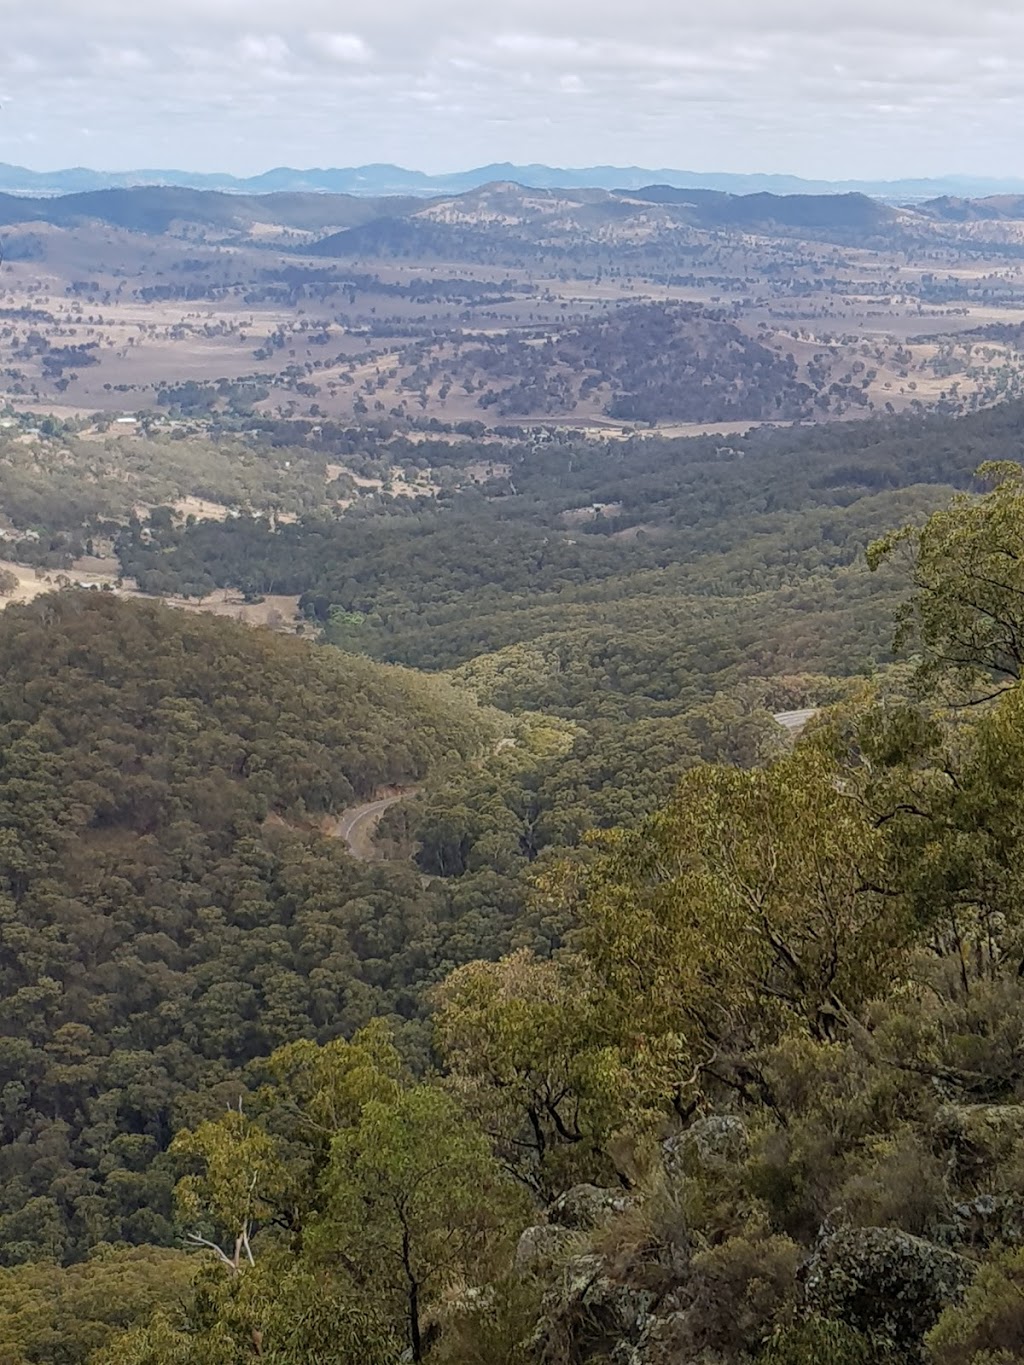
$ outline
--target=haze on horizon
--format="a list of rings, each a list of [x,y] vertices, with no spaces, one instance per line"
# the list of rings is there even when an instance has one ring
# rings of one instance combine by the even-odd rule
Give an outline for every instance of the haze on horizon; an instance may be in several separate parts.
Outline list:
[[[0,160],[43,170],[80,164],[105,169],[161,167],[254,174],[276,165],[341,166],[381,161],[438,173],[502,160],[572,166],[606,164],[874,179],[965,173],[1002,177],[1024,175],[1018,130],[1024,121],[1024,7],[1016,0],[833,0],[723,0],[708,8],[686,0],[636,0],[627,7],[595,6],[582,0],[509,0],[487,7],[471,0],[394,0],[386,7],[353,0],[188,0],[144,8],[136,0],[0,0],[5,26],[0,62]]]

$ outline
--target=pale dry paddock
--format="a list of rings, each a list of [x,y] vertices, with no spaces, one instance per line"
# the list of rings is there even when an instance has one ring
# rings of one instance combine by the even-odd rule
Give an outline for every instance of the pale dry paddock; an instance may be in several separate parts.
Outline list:
[[[47,571],[40,577],[33,568],[7,560],[0,560],[0,571],[8,571],[18,579],[18,587],[8,596],[0,597],[0,611],[12,604],[27,603],[44,594],[70,585],[90,589],[109,589],[120,596],[162,602],[177,609],[226,617],[251,625],[291,634],[304,622],[298,610],[298,596],[268,595],[260,602],[246,603],[238,592],[218,589],[202,600],[155,596],[140,593],[132,580],[124,580],[121,587],[115,587],[116,567],[99,571],[93,566],[109,562],[86,558],[67,571]]]
[[[70,583],[79,586],[101,588],[106,585],[112,587],[116,575],[112,572],[73,568],[64,573],[47,569],[40,577],[35,569],[9,560],[0,560],[0,571],[6,571],[18,578],[18,587],[8,596],[0,597],[0,610],[13,603],[26,603],[43,594]]]

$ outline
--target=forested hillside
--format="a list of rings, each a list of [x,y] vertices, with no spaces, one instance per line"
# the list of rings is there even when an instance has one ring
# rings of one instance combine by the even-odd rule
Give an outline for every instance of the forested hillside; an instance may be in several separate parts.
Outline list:
[[[238,440],[148,439],[144,441],[121,437],[85,441],[71,432],[45,433],[29,450],[14,432],[0,433],[0,509],[12,528],[45,536],[43,550],[71,548],[78,555],[87,538],[128,522],[138,506],[204,499],[222,507],[300,513],[325,506],[326,477],[324,456],[295,450],[258,453]]]
[[[91,1361],[91,1365],[396,1364],[402,1359],[460,1365],[1010,1365],[1023,1355],[1024,1097],[1021,1077],[1024,671],[1024,468],[1003,463],[980,472],[991,492],[955,498],[917,527],[899,528],[870,547],[872,568],[902,557],[909,586],[895,627],[912,657],[825,710],[795,745],[750,766],[698,762],[652,817],[593,840],[588,856],[547,864],[535,880],[534,912],[560,922],[562,946],[461,964],[431,993],[434,1070],[381,1018],[315,1038],[303,1033],[239,1073],[193,1066],[196,1092],[171,1106],[160,1136],[139,1121],[96,1153],[106,1200],[139,1198],[138,1232],[194,1251],[127,1250],[96,1195],[82,1198],[79,1244],[44,1249],[69,1266],[24,1265],[1,1273],[0,1339],[10,1361]],[[6,1046],[53,1061],[40,1143],[23,1148],[28,1169],[52,1172],[73,1124],[59,1109],[77,1084],[95,1087],[82,1052],[88,1024],[31,1038],[33,1015]],[[155,1059],[141,1074],[138,1052],[118,1057],[138,1119],[155,1109]],[[44,603],[64,642],[87,607],[71,595]],[[517,744],[564,751],[564,728],[534,722]],[[120,1095],[89,1117],[87,1141],[126,1118]],[[153,1028],[182,995],[163,987],[147,1006]],[[54,1181],[54,1205],[88,1177],[80,1170]],[[187,1005],[161,1060],[190,1038]],[[21,1095],[27,1064],[3,1088],[5,1104]],[[261,947],[280,964],[286,930]],[[50,910],[51,934],[69,915],[65,904]],[[52,1038],[79,1051],[50,1057]]]
[[[490,452],[492,476],[440,498],[392,498],[341,516],[310,516],[288,526],[246,516],[219,523],[136,525],[117,541],[122,569],[149,592],[208,592],[218,588],[299,594],[306,611],[340,644],[380,658],[430,669],[461,667],[507,709],[534,708],[582,721],[680,715],[751,680],[807,673],[854,674],[889,657],[889,620],[902,585],[895,571],[869,580],[864,561],[865,546],[895,521],[923,518],[957,488],[969,487],[980,458],[1024,458],[1022,405],[1009,404],[964,418],[881,419],[847,425],[758,431],[732,438],[508,441]],[[458,447],[421,444],[420,461],[456,459]],[[470,441],[465,460],[479,460],[487,448]]]
[[[226,623],[94,593],[65,592],[0,615],[0,910],[3,945],[0,969],[2,1127],[0,1131],[0,1262],[9,1264],[37,1256],[76,1257],[99,1241],[171,1241],[168,1171],[156,1161],[187,1108],[185,1096],[226,1082],[235,1069],[292,1039],[348,1033],[377,1015],[418,1016],[417,986],[446,955],[446,931],[411,870],[361,866],[318,831],[327,817],[388,784],[411,783],[493,745],[498,729],[470,698],[437,681]]]
[[[7,1365],[334,1365],[426,1360],[452,1365],[1006,1365],[1024,1350],[1019,1298],[1022,1197],[1020,834],[1024,471],[1010,462],[976,471],[978,456],[1020,453],[1019,411],[1011,406],[975,417],[713,441],[521,446],[484,489],[277,526],[251,517],[190,527],[163,515],[133,521],[119,543],[126,570],[207,573],[262,591],[264,572],[299,578],[326,641],[282,637],[108,593],[64,590],[0,614],[0,1359]],[[380,862],[356,862],[332,832],[343,809],[393,788],[414,788],[380,823]],[[772,712],[821,708],[795,747]],[[366,657],[371,653],[451,671],[429,674]]]

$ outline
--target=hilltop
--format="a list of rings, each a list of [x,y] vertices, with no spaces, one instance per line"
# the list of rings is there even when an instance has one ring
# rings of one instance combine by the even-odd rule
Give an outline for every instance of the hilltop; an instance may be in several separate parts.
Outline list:
[[[330,195],[282,191],[257,195],[228,194],[215,190],[177,187],[139,186],[127,188],[111,188],[39,198],[0,193],[0,222],[7,224],[46,223],[61,227],[74,227],[96,222],[132,231],[157,234],[167,232],[175,223],[192,223],[212,228],[240,231],[264,223],[318,232],[408,213],[421,206],[423,201],[399,196],[382,199],[336,194]]]
[[[694,233],[725,230],[761,230],[769,233],[818,236],[832,240],[869,239],[902,226],[908,216],[862,194],[785,196],[767,193],[735,195],[717,191],[676,189],[662,185],[630,190],[554,188],[537,189],[509,181],[498,181],[392,215],[385,221],[373,218],[324,238],[311,250],[321,256],[405,255],[438,254],[452,260],[469,252],[488,252],[493,256],[522,245],[565,254],[584,241],[607,249],[617,247],[647,249],[694,242]]]
[[[41,197],[0,194],[0,224],[42,223],[69,229],[95,222],[136,232],[163,234],[182,223],[242,234],[260,224],[328,234],[316,247],[315,255],[355,255],[418,247],[436,249],[450,236],[449,248],[459,240],[455,229],[535,235],[539,240],[576,235],[604,241],[638,241],[688,228],[754,228],[846,233],[880,232],[901,221],[896,211],[861,194],[822,195],[732,194],[715,190],[681,189],[662,184],[632,189],[554,187],[538,188],[504,179],[445,196],[386,195],[376,196],[298,191],[245,194],[170,186],[136,186]]]
[[[117,188],[47,198],[0,196],[0,238],[4,263],[0,310],[9,347],[0,385],[16,409],[23,400],[64,407],[64,413],[226,420],[236,432],[276,419],[384,423],[467,436],[482,421],[556,422],[599,431],[636,421],[690,427],[747,420],[822,420],[923,407],[963,412],[1020,392],[1024,367],[1014,322],[1024,294],[1024,221],[1013,197],[902,208],[861,194],[734,194],[697,186],[539,187],[501,179],[457,193],[376,197],[304,192],[244,194],[170,186]],[[741,372],[737,386],[714,368],[725,352],[729,376]],[[300,501],[305,509],[324,501],[315,491]],[[292,497],[275,504],[283,512],[299,511]]]

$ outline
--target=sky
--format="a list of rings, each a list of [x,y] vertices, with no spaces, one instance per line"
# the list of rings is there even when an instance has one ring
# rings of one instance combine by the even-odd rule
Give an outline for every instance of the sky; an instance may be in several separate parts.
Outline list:
[[[1024,0],[373,0],[0,0],[0,159],[38,170],[80,165],[101,169],[170,168],[252,174],[279,165],[305,167],[390,162],[435,173],[502,161],[570,166],[608,164],[709,171],[780,172],[833,180],[958,174],[1024,176]]]

